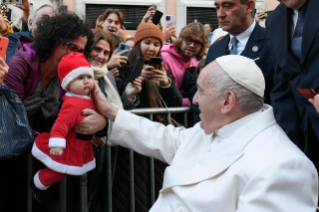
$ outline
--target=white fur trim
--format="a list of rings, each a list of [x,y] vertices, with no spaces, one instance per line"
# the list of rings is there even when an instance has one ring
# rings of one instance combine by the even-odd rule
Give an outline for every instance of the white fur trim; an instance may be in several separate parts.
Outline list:
[[[66,139],[62,138],[58,138],[57,137],[53,138],[50,138],[49,141],[49,145],[50,149],[52,147],[60,147],[65,148],[66,146]]]
[[[90,67],[79,67],[79,68],[72,70],[63,80],[61,84],[61,87],[65,90],[66,90],[67,85],[79,76],[82,75],[86,74],[92,76],[92,78],[94,77],[94,73],[92,68]]]
[[[52,158],[41,151],[36,145],[36,143],[34,143],[32,150],[32,155],[43,163],[49,168],[57,172],[72,175],[81,175],[95,168],[96,164],[95,162],[95,158],[82,166],[74,166],[60,163],[53,160],[52,159]]]
[[[41,170],[37,172],[34,176],[34,183],[37,188],[41,190],[47,190],[50,186],[51,185],[47,186],[44,186],[41,182],[39,178],[39,173]]]
[[[68,96],[69,96],[73,97],[71,96],[83,99],[91,99],[91,94],[87,95],[81,95],[70,92],[67,91],[65,95]]]

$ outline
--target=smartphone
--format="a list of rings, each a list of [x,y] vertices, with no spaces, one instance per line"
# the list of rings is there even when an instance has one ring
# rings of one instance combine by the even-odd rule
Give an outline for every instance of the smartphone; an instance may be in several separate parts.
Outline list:
[[[271,11],[265,11],[265,14],[266,18],[272,13],[272,9]]]
[[[312,89],[306,89],[300,88],[296,88],[299,93],[306,99],[308,100],[310,98],[314,98],[317,93]]]
[[[154,67],[155,69],[160,70],[162,69],[162,58],[158,57],[152,57],[151,56],[149,65]]]
[[[175,20],[175,16],[173,15],[166,15],[165,19],[166,25],[166,27],[171,20],[172,22],[171,26],[175,26],[176,25]]]
[[[141,75],[141,71],[143,70],[144,63],[144,59],[142,58],[138,58],[135,62],[132,73],[131,74],[129,79],[129,83],[130,81],[131,83],[137,78]]]
[[[9,41],[10,40],[4,37],[0,37],[0,57],[4,59],[5,59],[5,57]]]
[[[123,43],[120,43],[117,50],[117,54],[123,51],[127,50],[129,51],[125,53],[121,56],[125,56],[128,57],[130,49],[130,46]]]
[[[160,22],[161,18],[163,15],[163,13],[157,10],[156,11],[152,19],[152,22],[156,25]]]

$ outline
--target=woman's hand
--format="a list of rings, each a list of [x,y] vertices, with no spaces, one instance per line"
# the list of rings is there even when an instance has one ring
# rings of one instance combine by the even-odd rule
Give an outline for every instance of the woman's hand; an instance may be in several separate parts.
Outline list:
[[[143,70],[142,71],[141,75],[144,79],[149,80],[153,80],[160,81],[161,83],[161,85],[165,86],[169,85],[170,81],[164,68],[164,66],[162,62],[162,66],[161,70],[158,70],[153,67],[154,66],[145,65]]]
[[[164,33],[164,40],[165,40],[169,39],[172,35],[176,35],[176,26],[170,26],[172,25],[172,21],[168,22],[168,23],[165,29],[164,30],[163,35]]]
[[[309,101],[315,108],[318,113],[319,113],[319,94],[318,94],[313,98],[315,99],[310,98]]]
[[[106,143],[106,137],[104,137],[100,138],[94,135],[92,140],[92,144],[97,147],[101,146],[101,147],[105,145]]]
[[[62,156],[62,155],[64,151],[65,150],[61,147],[53,147],[51,148],[50,149],[50,155],[53,156]]]
[[[117,54],[113,54],[111,58],[107,64],[107,68],[109,69],[119,66],[117,67],[122,67],[121,64],[121,63],[125,63],[126,65],[128,58],[125,56],[121,56],[124,54],[128,52],[128,50],[125,50]]]
[[[76,133],[84,134],[89,135],[94,134],[99,131],[103,130],[107,123],[107,121],[104,116],[101,115],[95,111],[91,109],[84,109],[81,114],[86,116],[83,120],[78,123],[74,128]]]
[[[120,40],[124,42],[126,39],[126,30],[124,26],[123,25],[122,29],[119,30],[117,35],[119,35],[117,36],[121,39]]]
[[[142,22],[147,22],[148,20],[149,19],[154,16],[155,12],[156,12],[154,8],[153,7],[149,7],[148,10],[144,16],[142,20]]]
[[[119,70],[116,68],[112,69],[111,71],[114,76],[116,81],[120,80],[119,79]]]
[[[0,88],[5,78],[8,73],[9,68],[7,64],[6,64],[4,59],[0,57]]]
[[[106,98],[100,89],[97,82],[95,81],[94,87],[92,93],[93,98],[96,106],[99,111],[106,117],[110,119],[110,120],[114,122],[118,111],[119,109],[113,106]]]
[[[132,86],[136,88],[135,89],[132,93],[128,95],[129,94],[126,94],[129,99],[133,99],[136,95],[137,94],[142,91],[142,85],[143,77],[139,76],[141,77],[139,77],[132,82]],[[129,84],[126,86],[129,86],[130,82]]]

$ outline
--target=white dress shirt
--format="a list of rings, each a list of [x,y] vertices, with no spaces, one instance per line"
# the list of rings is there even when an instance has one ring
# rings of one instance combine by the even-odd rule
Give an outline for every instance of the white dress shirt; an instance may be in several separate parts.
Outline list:
[[[252,24],[247,30],[240,34],[236,36],[234,37],[236,37],[238,41],[237,48],[237,55],[239,55],[243,52],[248,41],[250,36],[254,29],[256,24],[255,19]],[[228,48],[229,46],[229,50],[231,50],[233,44],[229,43]],[[230,34],[230,41],[231,41],[234,36]]]

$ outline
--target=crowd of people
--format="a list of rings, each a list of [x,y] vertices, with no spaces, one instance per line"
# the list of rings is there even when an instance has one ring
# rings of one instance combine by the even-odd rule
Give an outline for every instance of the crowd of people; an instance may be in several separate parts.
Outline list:
[[[267,17],[266,30],[257,23],[266,16],[259,13],[252,17],[256,3],[252,0],[214,0],[220,27],[214,30],[210,24],[194,22],[184,26],[178,36],[172,21],[165,26],[153,23],[154,7],[149,8],[137,28],[134,38],[127,36],[124,24],[125,17],[120,9],[110,8],[97,18],[95,27],[89,26],[75,14],[68,12],[60,12],[52,4],[44,4],[31,11],[30,1],[23,0],[21,5],[15,5],[22,10],[21,27],[12,27],[0,13],[0,34],[9,40],[6,58],[0,58],[0,85],[12,90],[24,105],[33,139],[29,149],[16,156],[0,161],[3,172],[0,177],[3,184],[0,188],[0,198],[11,211],[26,211],[28,188],[33,192],[33,211],[49,211],[58,197],[55,184],[67,176],[88,173],[88,199],[91,211],[102,210],[103,183],[106,170],[107,146],[111,146],[113,171],[113,191],[123,190],[123,184],[129,181],[128,177],[129,167],[120,165],[128,162],[128,148],[136,151],[133,163],[147,167],[147,156],[155,158],[156,184],[156,192],[160,197],[150,211],[293,211],[314,212],[318,203],[319,136],[319,94],[319,84],[316,74],[319,37],[316,33],[319,27],[314,15],[319,6],[316,0],[280,0],[281,4]],[[190,106],[192,127],[186,130],[179,116],[161,115],[154,116],[154,123],[145,117],[137,117],[124,111],[136,108],[161,108]],[[76,211],[78,194],[75,183],[71,181],[69,207]],[[28,174],[28,157],[31,150],[34,159],[31,182],[27,182]],[[298,92],[297,88],[312,89],[314,95],[306,97]],[[148,193],[148,184],[141,182],[144,192]],[[144,174],[135,169],[134,175],[143,178]],[[151,208],[145,197],[141,204]],[[113,204],[115,212],[122,209]],[[137,211],[145,211],[143,207],[137,206]],[[22,204],[14,204],[17,198]],[[130,204],[124,201],[120,207]],[[162,62],[154,65],[154,60]]]

